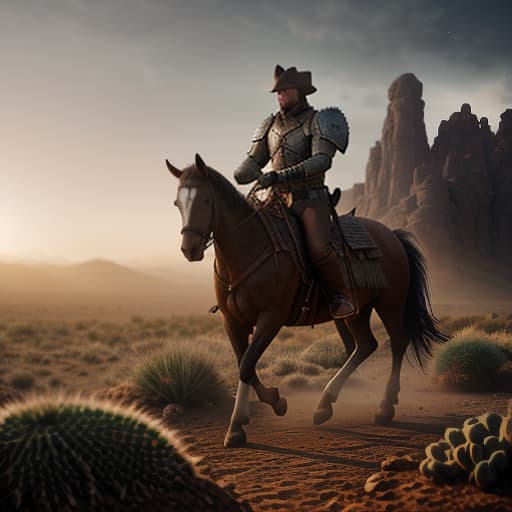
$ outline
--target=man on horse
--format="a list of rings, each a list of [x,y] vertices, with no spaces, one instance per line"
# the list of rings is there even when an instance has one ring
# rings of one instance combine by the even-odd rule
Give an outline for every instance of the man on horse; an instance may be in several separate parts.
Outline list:
[[[324,184],[325,172],[331,167],[332,159],[337,149],[344,153],[348,143],[348,127],[344,114],[337,108],[327,108],[317,111],[307,101],[306,96],[316,91],[309,71],[298,71],[294,66],[286,70],[277,64],[274,73],[274,85],[271,92],[276,92],[280,111],[267,117],[256,131],[246,158],[233,174],[238,184],[246,184],[256,180],[262,188],[271,187],[277,192],[286,194],[289,211],[300,221],[303,227],[310,259],[329,296],[331,313],[334,318],[344,318],[356,313],[353,304],[343,293],[345,286],[342,269],[337,253],[330,242],[330,221],[331,213],[330,198]],[[263,174],[262,170],[271,159],[272,170]]]

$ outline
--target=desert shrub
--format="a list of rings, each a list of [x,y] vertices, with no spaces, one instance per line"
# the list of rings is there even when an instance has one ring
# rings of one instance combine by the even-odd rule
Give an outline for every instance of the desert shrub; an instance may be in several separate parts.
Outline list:
[[[70,335],[70,331],[67,325],[60,325],[56,327],[53,332],[53,335],[57,337],[66,337]]]
[[[506,323],[495,319],[486,319],[480,321],[476,323],[476,327],[490,334],[499,331],[505,330]]]
[[[22,400],[22,396],[19,392],[12,388],[3,384],[0,384],[0,406],[2,407],[10,402]]]
[[[283,378],[280,384],[291,389],[305,389],[309,387],[309,381],[307,377],[301,374],[290,374]]]
[[[97,332],[95,331],[88,331],[87,335],[87,339],[90,341],[97,341],[99,338],[99,336]]]
[[[289,375],[296,372],[298,367],[298,362],[297,358],[289,357],[284,356],[279,358],[269,367],[269,371],[273,374],[278,376],[282,376]]]
[[[439,327],[441,332],[444,332],[449,335],[452,335],[456,332],[468,327],[475,325],[479,321],[485,320],[485,317],[473,315],[474,316],[470,316],[460,317],[453,319],[450,317],[445,317],[441,322]]]
[[[35,512],[51,510],[87,510],[92,512],[102,510],[150,511],[179,510],[184,512],[200,510],[225,511],[248,510],[238,504],[232,494],[217,486],[213,481],[198,476],[192,460],[183,452],[174,434],[146,415],[133,409],[90,400],[40,399],[9,406],[0,412],[0,500],[3,510],[30,510]]]
[[[78,331],[83,331],[87,329],[88,325],[86,322],[79,321],[74,324],[74,328]]]
[[[33,388],[35,384],[35,379],[33,375],[29,373],[25,372],[18,372],[20,373],[15,373],[10,376],[9,382],[10,386],[11,386],[17,390],[23,391],[27,391]]]
[[[294,355],[285,355],[277,358],[269,367],[269,373],[279,376],[284,376],[296,373],[306,375],[318,375],[323,369],[320,365],[306,361]]]
[[[305,361],[316,364],[325,369],[341,367],[346,359],[346,354],[341,339],[337,338],[325,338],[317,341],[308,347],[301,353],[300,358]]]
[[[225,383],[218,373],[215,359],[213,355],[190,344],[176,343],[168,343],[162,348],[142,355],[136,365],[133,376],[133,382],[149,400],[157,400],[167,403],[175,403],[186,406],[218,401],[226,397],[227,393]]]
[[[472,327],[468,327],[456,333],[450,341],[446,343],[436,356],[436,373],[440,382],[449,386],[453,386],[463,389],[485,389],[495,384],[496,375],[501,366],[508,361],[508,357],[493,337],[487,333]]]
[[[37,332],[36,328],[29,324],[15,324],[9,328],[7,333],[11,339],[19,341],[31,338],[36,336]]]

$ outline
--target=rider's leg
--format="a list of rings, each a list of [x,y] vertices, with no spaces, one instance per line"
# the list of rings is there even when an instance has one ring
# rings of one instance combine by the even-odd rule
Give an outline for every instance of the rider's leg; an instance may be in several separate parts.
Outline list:
[[[305,233],[310,258],[320,278],[330,295],[331,312],[334,318],[343,318],[349,316],[355,312],[355,308],[349,299],[342,293],[346,287],[343,277],[343,270],[338,255],[330,243],[330,208],[327,202],[327,198],[318,198],[298,201],[294,206],[295,213],[300,216]]]

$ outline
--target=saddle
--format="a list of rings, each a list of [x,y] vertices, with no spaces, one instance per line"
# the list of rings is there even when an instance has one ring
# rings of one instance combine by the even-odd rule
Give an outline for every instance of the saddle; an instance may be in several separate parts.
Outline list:
[[[295,305],[289,319],[288,325],[313,325],[322,289],[320,282],[315,276],[313,267],[309,259],[300,222],[287,210],[290,203],[290,197],[288,193],[273,189],[261,189],[254,187],[247,196],[248,203],[256,210],[271,237],[274,253],[284,251],[290,254],[301,276],[301,287]],[[342,262],[343,277],[348,289],[361,288],[369,288],[380,289],[387,288],[388,284],[379,263],[382,253],[367,229],[355,214],[355,208],[348,213],[338,217],[338,226],[331,217],[330,242]],[[334,215],[336,205],[342,193],[337,188],[332,195],[328,194]]]

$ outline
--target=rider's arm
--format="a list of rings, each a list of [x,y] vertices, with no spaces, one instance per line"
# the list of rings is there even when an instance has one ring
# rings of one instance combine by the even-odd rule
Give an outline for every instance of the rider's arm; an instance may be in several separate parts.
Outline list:
[[[247,152],[247,156],[235,171],[234,174],[235,180],[240,184],[246,184],[251,182],[258,178],[262,173],[261,169],[267,164],[270,158],[267,140],[267,134],[273,121],[274,116],[272,115],[265,119],[260,127],[256,131],[253,137],[251,146]]]

